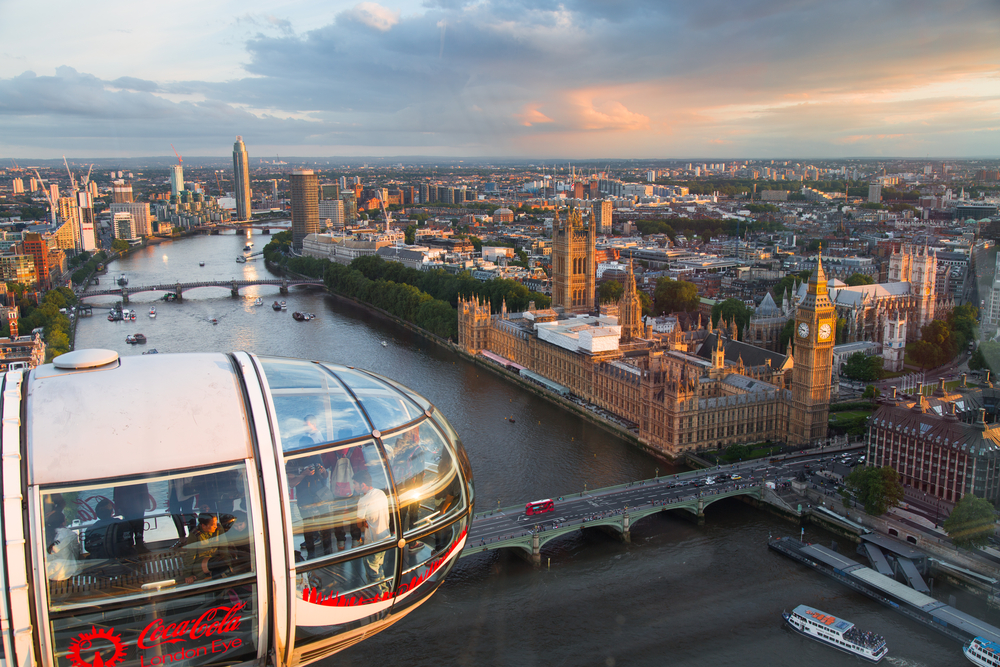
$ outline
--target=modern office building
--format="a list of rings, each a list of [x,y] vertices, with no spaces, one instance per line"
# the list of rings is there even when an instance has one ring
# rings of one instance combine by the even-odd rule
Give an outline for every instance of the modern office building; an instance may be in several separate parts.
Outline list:
[[[340,197],[340,186],[336,183],[327,183],[320,186],[321,190],[320,195],[320,200],[338,200]]]
[[[176,165],[172,165],[171,170],[171,196],[177,196],[185,190],[184,184],[183,167],[180,163]]]
[[[233,152],[234,178],[234,192],[236,203],[236,221],[243,221],[249,220],[251,216],[251,192],[249,176],[248,157],[245,145],[241,136],[237,136]]]
[[[339,199],[324,199],[319,201],[318,206],[318,213],[321,227],[325,227],[328,220],[331,227],[335,229],[342,229],[344,226],[344,202]]]
[[[318,194],[318,179],[313,170],[294,170],[290,178],[292,217],[293,247],[296,251],[302,251],[302,243],[307,235],[317,233],[319,229]]]
[[[24,188],[23,179],[19,178],[13,178],[12,181],[12,192],[15,194],[20,194],[24,192]]]

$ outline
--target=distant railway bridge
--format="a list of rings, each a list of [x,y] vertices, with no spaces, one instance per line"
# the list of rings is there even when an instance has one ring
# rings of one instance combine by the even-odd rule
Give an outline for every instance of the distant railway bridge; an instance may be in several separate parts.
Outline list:
[[[244,280],[229,280],[167,283],[152,285],[135,286],[123,285],[108,289],[100,290],[90,290],[80,295],[81,300],[91,297],[112,295],[121,297],[123,303],[129,303],[129,295],[145,292],[164,292],[174,294],[177,301],[183,300],[183,292],[198,288],[211,287],[229,289],[232,297],[238,297],[241,290],[246,287],[262,285],[278,286],[281,294],[287,294],[290,287],[299,285],[324,286],[322,279],[293,279],[282,278],[278,279]]]

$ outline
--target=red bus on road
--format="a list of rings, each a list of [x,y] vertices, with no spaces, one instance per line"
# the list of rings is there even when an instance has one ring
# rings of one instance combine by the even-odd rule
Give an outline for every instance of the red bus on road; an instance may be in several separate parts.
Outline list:
[[[525,504],[525,514],[529,516],[554,511],[554,503],[550,498],[545,500],[533,501]]]

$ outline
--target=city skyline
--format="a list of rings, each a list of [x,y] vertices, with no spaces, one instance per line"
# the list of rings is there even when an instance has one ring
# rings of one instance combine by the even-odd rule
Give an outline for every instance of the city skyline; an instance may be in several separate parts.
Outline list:
[[[111,1],[86,6],[54,2],[42,49],[31,30],[7,30],[0,61],[0,155],[44,159],[65,155],[120,158],[167,154],[171,142],[183,156],[226,156],[234,135],[243,135],[254,157],[402,156],[564,158],[704,158],[991,157],[999,154],[1000,60],[991,46],[990,21],[996,7],[984,0],[950,3],[799,3],[763,0],[734,7],[717,3],[635,3],[611,7],[583,1],[546,5],[518,2],[314,2],[144,6],[138,15],[134,5]],[[0,26],[23,27],[37,20],[28,5],[9,5],[0,11]],[[93,37],[98,34],[112,35],[115,47]]]

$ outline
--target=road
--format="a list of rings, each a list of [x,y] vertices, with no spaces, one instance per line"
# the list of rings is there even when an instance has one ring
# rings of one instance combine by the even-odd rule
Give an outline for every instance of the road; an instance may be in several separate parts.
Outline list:
[[[761,460],[678,474],[673,476],[636,481],[623,487],[596,490],[553,499],[554,511],[528,516],[522,508],[504,508],[477,514],[470,528],[468,545],[483,546],[509,539],[525,536],[535,531],[574,526],[584,527],[588,522],[614,515],[622,515],[631,508],[645,508],[716,495],[741,488],[760,485],[766,481],[783,482],[793,479],[801,472],[806,473],[816,469],[821,461],[833,455],[819,452],[770,461]],[[859,444],[852,451],[861,449]]]

